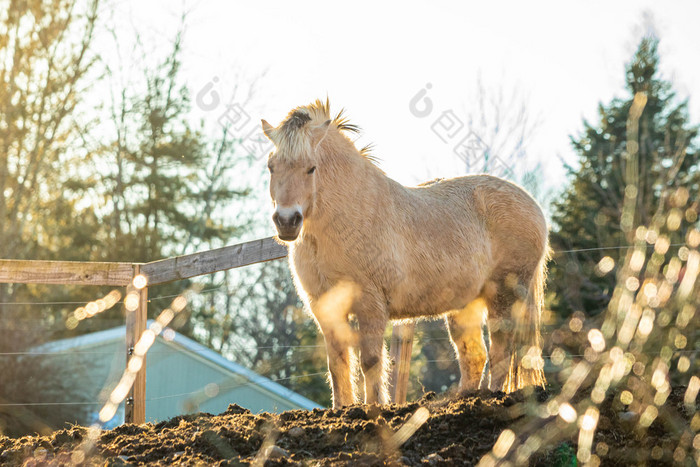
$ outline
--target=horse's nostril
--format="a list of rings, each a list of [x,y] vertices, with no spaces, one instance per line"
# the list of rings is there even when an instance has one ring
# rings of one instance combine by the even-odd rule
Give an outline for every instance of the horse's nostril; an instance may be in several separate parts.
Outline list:
[[[289,216],[283,216],[276,212],[272,216],[273,221],[278,228],[288,229],[291,228],[298,228],[301,224],[303,220],[303,216],[300,212],[296,212]]]

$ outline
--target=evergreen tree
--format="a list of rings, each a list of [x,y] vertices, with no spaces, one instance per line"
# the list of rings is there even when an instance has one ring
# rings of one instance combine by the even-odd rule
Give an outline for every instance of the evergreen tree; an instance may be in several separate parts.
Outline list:
[[[555,294],[550,307],[562,316],[567,316],[578,310],[592,316],[602,311],[610,300],[615,285],[615,270],[605,274],[596,266],[607,255],[619,265],[627,250],[630,240],[621,227],[628,151],[632,148],[638,152],[635,219],[631,219],[632,225],[648,225],[662,221],[658,217],[673,207],[672,194],[680,187],[687,190],[691,197],[691,206],[679,213],[692,223],[697,220],[700,173],[698,165],[700,154],[694,141],[698,134],[698,127],[688,123],[687,101],[678,101],[669,83],[659,75],[658,39],[646,37],[641,42],[626,70],[627,97],[613,99],[609,105],[599,105],[599,123],[584,122],[584,129],[580,135],[570,139],[579,159],[578,167],[567,167],[571,182],[561,198],[553,204],[553,229],[551,240],[553,248],[559,252],[550,268],[549,290]],[[639,128],[634,141],[628,141],[628,118],[635,96],[647,100],[639,120]],[[672,245],[683,243],[686,231],[681,228],[669,238]]]
[[[250,190],[232,186],[230,173],[242,159],[235,152],[234,141],[225,130],[219,140],[207,137],[189,123],[190,97],[187,88],[179,83],[181,34],[177,34],[171,53],[162,63],[144,71],[145,88],[141,95],[129,96],[125,89],[113,106],[115,140],[102,148],[104,167],[111,168],[103,174],[104,218],[109,227],[106,251],[110,260],[144,262],[191,252],[193,248],[208,249],[226,242],[241,231],[240,226],[223,217],[217,206],[229,206],[233,200],[245,197]]]

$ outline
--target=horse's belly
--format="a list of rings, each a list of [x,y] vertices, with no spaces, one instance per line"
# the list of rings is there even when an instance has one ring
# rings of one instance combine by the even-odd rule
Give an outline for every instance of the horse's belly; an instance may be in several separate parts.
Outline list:
[[[387,306],[390,319],[394,320],[412,318],[437,316],[466,306],[478,296],[479,291],[478,287],[467,283],[463,283],[447,285],[416,287],[417,281],[395,290],[388,295]]]

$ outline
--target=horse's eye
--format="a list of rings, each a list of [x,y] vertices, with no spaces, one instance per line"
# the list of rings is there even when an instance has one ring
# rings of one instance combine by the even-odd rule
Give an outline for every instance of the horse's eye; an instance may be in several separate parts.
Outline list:
[[[309,174],[309,175],[314,173],[316,169],[315,165],[313,168],[312,166],[312,168],[308,170],[307,174]]]

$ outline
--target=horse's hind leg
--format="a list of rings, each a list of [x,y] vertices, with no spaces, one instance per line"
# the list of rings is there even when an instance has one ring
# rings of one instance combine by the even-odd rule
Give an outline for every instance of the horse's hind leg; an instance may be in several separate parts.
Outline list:
[[[515,274],[508,274],[496,283],[496,287],[486,297],[488,312],[488,325],[490,342],[488,356],[489,362],[490,380],[488,388],[493,391],[500,391],[511,392],[518,389],[516,382],[516,372],[518,356],[515,341],[516,326],[522,321],[522,314],[527,312],[526,302],[527,298],[527,289],[523,285],[530,281],[526,279],[519,279]]]
[[[445,319],[451,340],[459,361],[460,371],[461,376],[459,386],[459,391],[472,390],[478,389],[486,361],[486,350],[482,330],[486,316],[486,303],[481,299],[476,299],[465,308],[455,313],[448,315]]]

